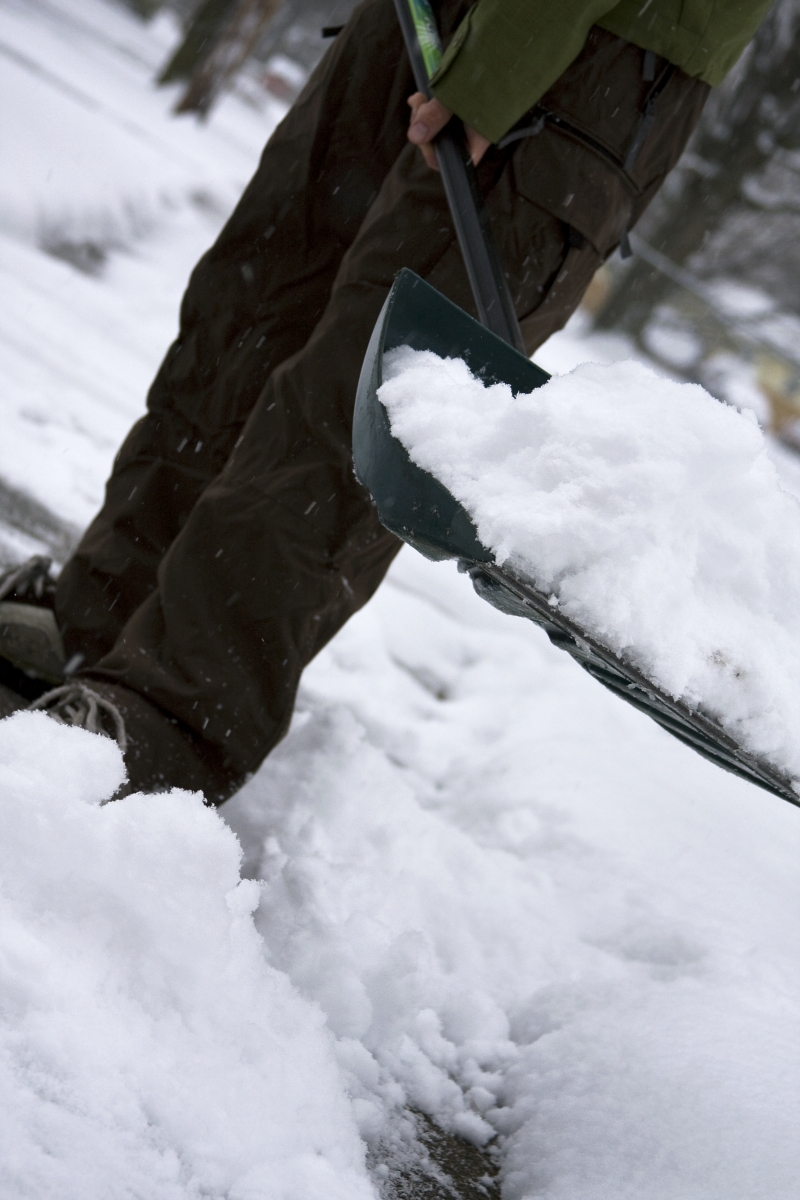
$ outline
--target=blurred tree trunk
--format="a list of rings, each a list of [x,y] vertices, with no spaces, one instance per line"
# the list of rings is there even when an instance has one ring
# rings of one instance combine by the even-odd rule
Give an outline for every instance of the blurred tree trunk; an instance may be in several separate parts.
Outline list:
[[[240,0],[205,0],[195,12],[185,31],[184,39],[162,70],[157,81],[160,85],[189,79],[193,72],[213,48],[238,4]]]
[[[187,88],[175,108],[176,113],[193,112],[205,117],[217,99],[257,46],[281,6],[282,0],[205,0],[188,28],[184,39],[160,75],[159,83],[163,84],[183,79],[187,80]]]
[[[125,4],[129,8],[139,17],[145,21],[149,21],[163,6],[164,0],[124,0]]]
[[[642,223],[649,243],[683,267],[701,250],[726,215],[738,205],[756,207],[746,185],[761,173],[775,156],[792,152],[800,145],[800,44],[796,36],[800,22],[800,0],[779,0],[725,84],[711,94],[699,126],[673,178]],[[619,328],[639,339],[654,310],[673,287],[671,281],[638,257],[619,275],[608,301],[596,321],[597,328]]]

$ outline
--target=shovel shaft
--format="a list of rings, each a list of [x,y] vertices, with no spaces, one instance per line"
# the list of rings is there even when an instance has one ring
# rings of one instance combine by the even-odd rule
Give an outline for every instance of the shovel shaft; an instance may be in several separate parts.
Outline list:
[[[435,144],[442,181],[481,323],[524,355],[524,345],[509,289],[491,233],[476,183],[475,172],[469,157],[462,124],[455,116],[437,138]],[[427,0],[394,0],[417,88],[430,98],[429,80],[441,57],[441,47],[434,17]]]

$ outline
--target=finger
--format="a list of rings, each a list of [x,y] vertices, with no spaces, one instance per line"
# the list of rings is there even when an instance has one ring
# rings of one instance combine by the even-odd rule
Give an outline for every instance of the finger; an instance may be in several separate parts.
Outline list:
[[[412,114],[408,134],[409,140],[418,145],[431,141],[449,121],[453,113],[436,99],[432,99],[412,108]]]
[[[407,102],[411,110],[409,121],[410,128],[415,122],[420,109],[427,101],[427,97],[421,92],[417,92],[408,98]]]
[[[439,167],[438,160],[435,149],[431,143],[425,143],[420,146],[421,153],[427,166],[434,170],[439,171]]]

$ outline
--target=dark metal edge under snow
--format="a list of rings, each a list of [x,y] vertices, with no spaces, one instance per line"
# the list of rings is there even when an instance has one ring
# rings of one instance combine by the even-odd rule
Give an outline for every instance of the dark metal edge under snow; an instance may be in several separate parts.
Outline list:
[[[436,478],[413,463],[404,447],[392,434],[386,410],[376,394],[382,382],[383,355],[389,350],[404,345],[445,356],[463,358],[473,373],[487,384],[505,381],[515,393],[531,391],[549,380],[548,375],[406,268],[398,276],[379,317],[366,354],[357,393],[353,431],[353,457],[357,478],[370,491],[384,526],[432,560],[458,559],[460,569],[468,573],[478,594],[503,612],[526,617],[541,626],[555,646],[565,650],[600,683],[656,721],[661,727],[717,765],[800,807],[800,798],[789,778],[744,748],[712,718],[674,698],[560,612],[531,580],[507,567],[500,567],[480,541],[467,511]]]

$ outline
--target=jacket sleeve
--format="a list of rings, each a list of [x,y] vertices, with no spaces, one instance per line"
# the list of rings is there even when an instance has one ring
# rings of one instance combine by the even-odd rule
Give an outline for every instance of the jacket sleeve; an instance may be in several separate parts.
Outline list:
[[[497,142],[546,91],[580,53],[591,26],[613,9],[619,0],[478,0],[456,31],[431,82],[433,95],[492,142]]]

